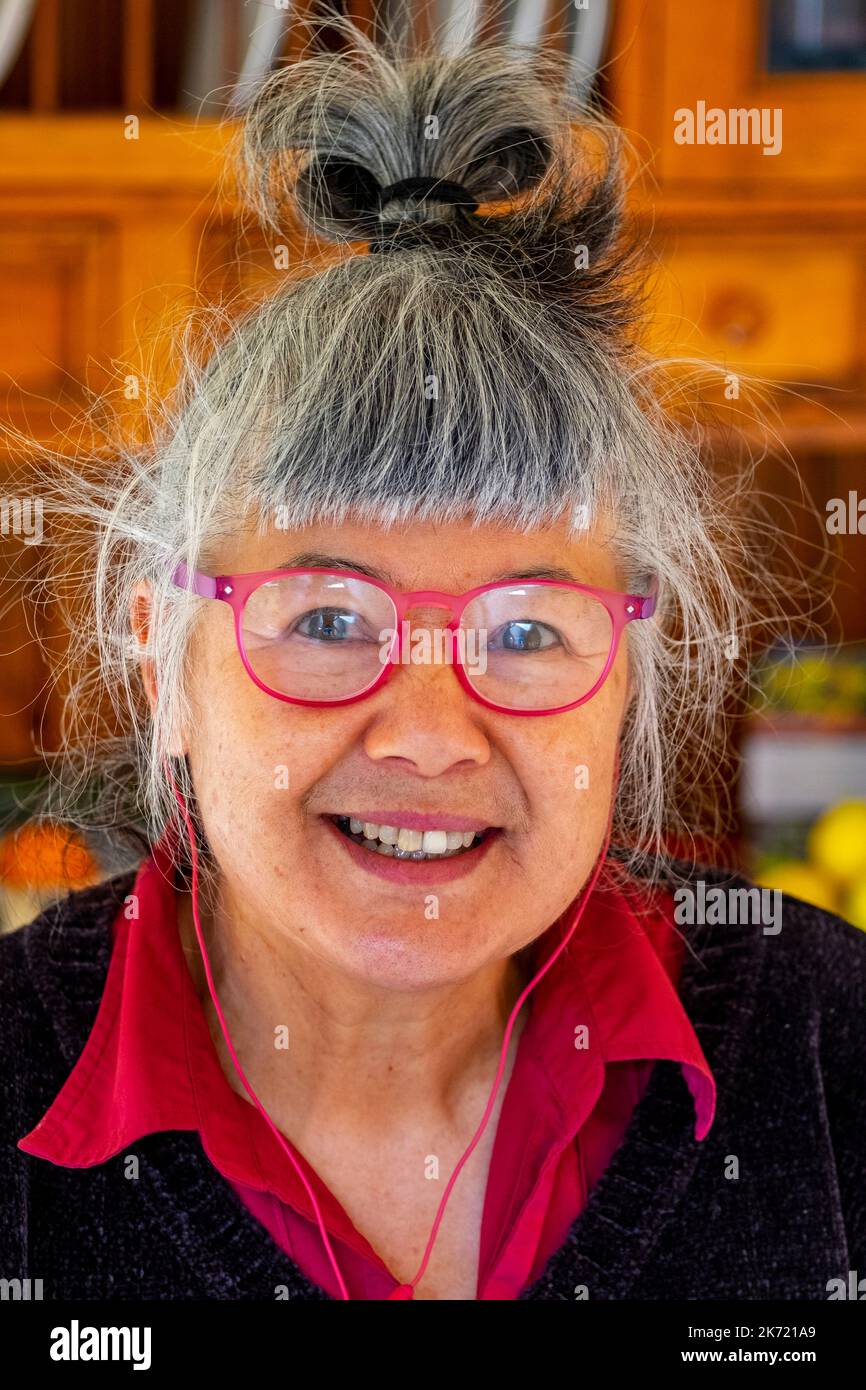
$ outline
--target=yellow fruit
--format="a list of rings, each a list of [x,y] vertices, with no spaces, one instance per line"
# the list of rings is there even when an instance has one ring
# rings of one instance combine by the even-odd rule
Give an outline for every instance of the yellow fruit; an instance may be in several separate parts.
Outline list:
[[[866,801],[853,800],[840,803],[823,814],[812,828],[808,841],[809,856],[823,872],[839,883],[849,885],[866,874]]]
[[[866,930],[866,878],[856,883],[845,901],[843,916],[855,926]]]
[[[835,912],[839,911],[834,886],[814,866],[793,860],[786,860],[769,866],[755,881],[761,886],[781,891],[818,907]]]

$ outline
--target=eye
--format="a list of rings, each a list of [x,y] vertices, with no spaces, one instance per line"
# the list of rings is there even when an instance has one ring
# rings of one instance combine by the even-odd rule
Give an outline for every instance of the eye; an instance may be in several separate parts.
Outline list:
[[[499,646],[506,650],[526,653],[550,648],[561,644],[559,634],[545,624],[532,620],[514,620],[501,627],[490,645]]]
[[[364,640],[367,636],[366,625],[361,615],[351,611],[334,608],[320,608],[307,613],[297,621],[292,630],[303,636],[317,641],[338,643],[348,640]]]

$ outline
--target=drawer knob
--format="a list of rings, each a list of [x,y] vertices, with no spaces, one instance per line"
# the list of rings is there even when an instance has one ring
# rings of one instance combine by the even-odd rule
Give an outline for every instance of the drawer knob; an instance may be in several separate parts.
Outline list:
[[[720,336],[733,346],[741,346],[754,342],[765,328],[768,316],[765,305],[758,296],[746,290],[734,289],[716,295],[711,301],[706,313],[707,326],[713,334]]]

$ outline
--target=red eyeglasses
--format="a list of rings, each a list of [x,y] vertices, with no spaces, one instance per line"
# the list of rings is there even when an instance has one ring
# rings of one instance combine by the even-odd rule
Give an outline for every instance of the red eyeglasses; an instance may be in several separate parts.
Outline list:
[[[397,665],[449,662],[466,693],[496,712],[523,715],[557,714],[580,706],[598,692],[613,665],[622,631],[630,621],[650,618],[656,609],[657,590],[645,596],[624,594],[573,582],[544,579],[496,581],[456,595],[437,591],[399,591],[380,580],[349,570],[308,568],[277,570],[211,577],[178,563],[171,582],[202,598],[224,601],[232,609],[238,650],[248,675],[261,690],[282,701],[316,707],[347,705],[372,695],[388,680]],[[446,610],[448,623],[433,629],[408,623],[407,613],[420,609]]]

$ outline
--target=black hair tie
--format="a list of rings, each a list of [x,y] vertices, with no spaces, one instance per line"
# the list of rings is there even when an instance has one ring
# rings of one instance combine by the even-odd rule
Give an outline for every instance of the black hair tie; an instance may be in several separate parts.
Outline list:
[[[415,176],[402,179],[379,190],[377,202],[380,210],[394,199],[409,198],[419,201],[431,200],[461,208],[470,213],[476,210],[479,204],[462,184],[430,176]],[[407,219],[404,224],[397,223],[399,230],[395,233],[384,234],[369,242],[370,254],[425,245],[447,244],[451,238],[451,225],[446,223],[414,223]]]
[[[429,198],[434,201],[465,207],[470,211],[475,211],[479,205],[465,187],[458,183],[429,176],[415,176],[402,179],[380,190],[378,196],[380,209],[393,199],[408,197],[423,201]]]

